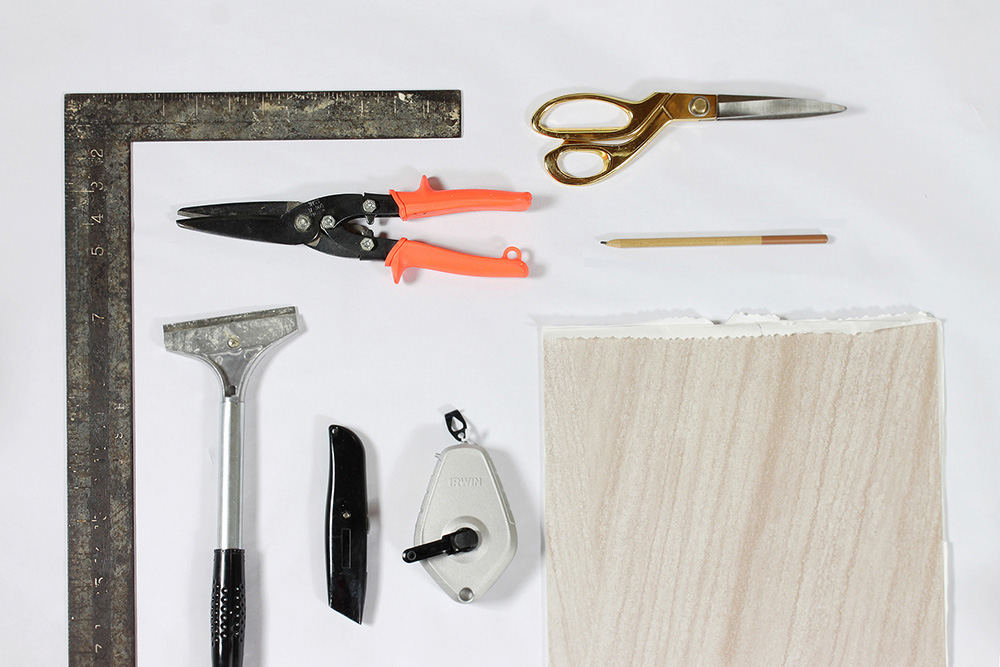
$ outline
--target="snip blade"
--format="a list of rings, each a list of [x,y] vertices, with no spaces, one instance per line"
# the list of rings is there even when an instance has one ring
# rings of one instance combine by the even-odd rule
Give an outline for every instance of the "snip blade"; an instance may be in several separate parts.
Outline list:
[[[308,243],[316,237],[318,230],[316,223],[312,222],[301,231],[293,225],[283,223],[281,219],[267,216],[200,216],[180,219],[176,223],[183,228],[233,238],[291,245]],[[181,214],[190,209],[181,209]]]
[[[254,202],[215,204],[185,207],[178,210],[178,215],[185,217],[218,216],[261,216],[278,218],[296,206],[299,202],[279,201],[262,201]]]

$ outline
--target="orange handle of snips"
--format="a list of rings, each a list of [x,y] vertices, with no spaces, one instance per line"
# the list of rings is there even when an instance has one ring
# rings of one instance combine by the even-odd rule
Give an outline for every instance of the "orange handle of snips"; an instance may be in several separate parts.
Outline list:
[[[426,176],[423,176],[417,190],[410,192],[389,191],[398,206],[400,219],[405,219],[479,210],[520,211],[526,210],[531,205],[531,194],[527,192],[517,192],[477,189],[439,190],[432,188]]]
[[[386,259],[385,265],[391,267],[394,281],[398,283],[403,272],[409,267],[424,268],[454,274],[488,277],[527,277],[529,267],[522,261],[520,249],[512,246],[507,248],[500,258],[471,255],[434,246],[417,241],[402,238],[393,246]]]

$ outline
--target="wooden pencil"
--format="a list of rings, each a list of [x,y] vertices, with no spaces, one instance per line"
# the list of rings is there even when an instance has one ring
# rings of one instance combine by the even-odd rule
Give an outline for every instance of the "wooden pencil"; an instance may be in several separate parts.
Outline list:
[[[613,239],[600,242],[610,247],[623,248],[698,246],[754,245],[787,244],[806,244],[827,243],[828,239],[827,235],[821,234],[808,234],[806,235],[773,235],[739,236],[689,237],[642,238],[630,239]]]

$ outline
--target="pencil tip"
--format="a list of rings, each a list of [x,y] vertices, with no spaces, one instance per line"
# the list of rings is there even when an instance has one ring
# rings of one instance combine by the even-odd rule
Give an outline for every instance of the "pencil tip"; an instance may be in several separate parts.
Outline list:
[[[606,245],[607,243],[608,242],[603,240],[599,242],[603,245]]]

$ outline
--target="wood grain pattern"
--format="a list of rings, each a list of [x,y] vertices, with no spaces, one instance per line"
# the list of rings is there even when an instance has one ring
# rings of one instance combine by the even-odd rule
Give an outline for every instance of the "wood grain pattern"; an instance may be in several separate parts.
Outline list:
[[[548,643],[550,666],[799,666],[944,667],[946,658],[938,323],[929,323],[856,334],[825,333],[722,339],[554,338],[544,342],[545,490]]]

